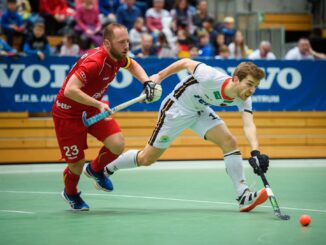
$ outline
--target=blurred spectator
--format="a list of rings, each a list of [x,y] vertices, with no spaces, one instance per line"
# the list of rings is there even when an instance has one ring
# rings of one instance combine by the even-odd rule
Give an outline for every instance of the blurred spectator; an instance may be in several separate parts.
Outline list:
[[[210,42],[212,45],[215,41],[217,35],[217,31],[213,28],[214,24],[214,19],[204,19],[202,25],[203,25],[203,29],[206,30],[209,35]]]
[[[214,23],[214,18],[208,14],[208,4],[207,0],[199,0],[197,4],[196,13],[193,17],[193,23],[196,28],[202,28],[203,26],[203,21],[208,20]]]
[[[201,57],[210,58],[214,56],[215,52],[215,51],[211,43],[210,44],[210,39],[209,35],[206,30],[204,30],[199,33],[199,57]]]
[[[135,5],[135,0],[125,0],[125,4],[121,5],[117,10],[116,14],[117,20],[117,22],[127,27],[128,31],[132,28],[134,23],[137,18],[142,16],[141,13],[140,9],[136,6]]]
[[[218,51],[219,55],[217,55],[216,54],[215,59],[229,59],[230,57],[230,52],[228,46],[224,45],[220,46]]]
[[[135,22],[133,27],[129,32],[129,39],[131,47],[131,51],[134,51],[140,49],[141,45],[141,42],[142,34],[147,33],[147,30],[145,26],[144,25],[144,21],[143,17],[138,17]]]
[[[157,56],[160,58],[176,57],[176,47],[174,46],[170,46],[164,33],[162,31],[160,34],[159,32],[158,39]]]
[[[80,51],[80,50],[79,46],[75,43],[75,37],[73,33],[68,33],[64,35],[62,39],[62,44],[60,48],[60,52],[59,55],[62,56],[78,56]]]
[[[35,56],[37,56],[39,59],[44,60],[46,56],[50,55],[51,48],[48,42],[48,40],[45,34],[45,24],[42,22],[38,22],[34,24],[33,30],[28,37],[24,45],[23,51],[28,55]]]
[[[17,4],[17,8],[18,12],[22,17],[25,22],[27,22],[31,14],[31,6],[28,0],[18,0]]]
[[[195,40],[191,36],[186,29],[179,29],[177,33],[177,43],[178,57],[181,58],[185,58],[190,57],[190,51],[189,53],[190,48],[196,44]]]
[[[116,22],[116,16],[115,14],[120,5],[120,0],[98,0],[100,16],[100,19],[103,26],[104,26],[110,23]]]
[[[156,56],[157,53],[155,48],[153,44],[153,37],[149,34],[146,33],[142,35],[141,45],[140,49],[134,51],[133,54],[137,57],[141,58],[145,58],[151,56]]]
[[[220,31],[221,32],[224,34],[225,38],[225,42],[224,44],[228,46],[233,40],[235,34],[236,32],[235,25],[234,21],[235,22],[233,17],[228,16],[226,17],[225,17],[223,21],[223,25]]]
[[[193,34],[194,30],[194,27],[192,21],[193,15],[188,5],[188,0],[176,0],[174,8],[170,11],[171,17],[172,15],[173,25],[173,29],[176,33],[179,29],[186,29],[188,33]]]
[[[39,0],[28,0],[30,4],[31,8],[31,12],[34,13],[39,13]]]
[[[236,31],[235,35],[234,36],[233,41],[228,47],[230,51],[230,58],[235,59],[243,59],[247,57],[248,49],[247,44],[246,46],[245,40],[241,32],[242,31]]]
[[[100,21],[99,16],[98,8],[93,4],[93,0],[84,0],[84,4],[80,5],[77,9],[75,19],[76,20],[75,31],[79,34],[80,46],[83,50],[90,48],[90,45],[93,44],[96,46],[100,46],[102,43],[102,37],[101,30],[102,26]]]
[[[8,44],[7,43],[6,41],[1,38],[0,39],[0,55],[3,56],[8,56],[8,55],[17,53],[17,50],[13,48]]]
[[[298,42],[297,46],[289,50],[285,56],[285,59],[288,60],[314,60],[315,58],[318,59],[325,59],[326,57],[326,55],[324,54],[315,52],[312,48],[309,40],[305,38],[301,38]]]
[[[39,11],[40,15],[45,19],[46,26],[47,24],[46,33],[49,35],[57,35],[59,30],[72,23],[73,19],[73,17],[72,17],[75,13],[73,9],[69,8],[68,7],[67,2],[64,0],[39,0]]]
[[[1,16],[3,12],[7,7],[7,0],[0,0],[0,16]]]
[[[163,9],[164,5],[164,0],[153,0],[153,8],[148,9],[146,12],[146,20],[147,28],[150,33],[155,33],[156,36],[161,32],[163,28],[162,19],[170,16],[169,12],[167,10]]]
[[[248,56],[248,59],[256,60],[258,59],[271,60],[275,60],[276,58],[276,57],[272,51],[272,47],[270,43],[271,42],[266,41],[262,41],[260,44],[258,49],[257,49]]]
[[[177,37],[174,32],[173,32],[171,27],[172,23],[172,17],[170,16],[162,19],[162,27],[163,25],[162,31],[166,37],[167,41],[168,41],[169,45],[174,47],[176,46],[177,38]]]
[[[197,46],[193,45],[189,47],[189,54],[190,58],[193,58],[191,59],[197,58],[199,54],[199,50]]]
[[[218,32],[215,37],[215,39],[213,43],[213,44],[215,51],[215,55],[217,56],[219,55],[219,51],[221,47],[225,45],[224,42],[225,44],[225,37],[223,33]]]
[[[24,36],[24,32],[26,27],[26,23],[24,22],[22,17],[20,15],[17,10],[17,0],[8,0],[7,4],[7,8],[4,12],[2,16],[1,24],[2,30],[4,34],[6,37],[7,43],[11,46],[13,46],[13,41],[15,36]]]

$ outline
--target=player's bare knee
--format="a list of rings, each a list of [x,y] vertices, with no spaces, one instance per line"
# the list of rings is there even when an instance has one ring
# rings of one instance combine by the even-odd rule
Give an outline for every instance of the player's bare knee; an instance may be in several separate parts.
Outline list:
[[[226,152],[238,149],[237,141],[235,136],[231,135],[230,135],[223,141],[223,145],[222,143],[221,148],[222,148],[224,152]]]
[[[125,141],[123,140],[121,141],[120,141],[113,145],[109,148],[111,152],[117,155],[119,155],[123,153],[125,148]]]

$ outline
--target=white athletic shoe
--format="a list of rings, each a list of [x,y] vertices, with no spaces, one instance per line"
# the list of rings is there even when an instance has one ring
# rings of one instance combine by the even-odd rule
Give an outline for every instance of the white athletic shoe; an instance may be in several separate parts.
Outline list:
[[[237,200],[239,203],[240,212],[248,212],[253,209],[258,205],[262,204],[263,203],[268,199],[267,190],[264,188],[263,188],[257,192],[252,192],[248,189],[247,188],[244,192]]]

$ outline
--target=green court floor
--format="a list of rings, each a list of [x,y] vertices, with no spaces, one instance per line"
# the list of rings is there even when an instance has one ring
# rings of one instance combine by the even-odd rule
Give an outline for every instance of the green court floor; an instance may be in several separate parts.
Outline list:
[[[281,221],[274,217],[269,201],[249,213],[239,213],[231,182],[225,171],[223,161],[160,162],[154,166],[118,172],[111,177],[116,189],[110,193],[95,190],[89,178],[82,176],[80,184],[82,196],[92,209],[88,212],[72,212],[60,196],[63,187],[62,180],[62,171],[65,165],[61,164],[0,166],[0,244],[47,244],[126,244],[130,245],[175,244],[238,244],[296,244],[326,244],[326,160],[274,160],[267,175],[274,193],[280,205],[282,212],[291,216],[291,221]],[[261,180],[255,176],[246,163],[247,182],[254,188],[259,190],[262,186]],[[301,227],[298,220],[301,214],[311,215],[312,221],[310,227]]]

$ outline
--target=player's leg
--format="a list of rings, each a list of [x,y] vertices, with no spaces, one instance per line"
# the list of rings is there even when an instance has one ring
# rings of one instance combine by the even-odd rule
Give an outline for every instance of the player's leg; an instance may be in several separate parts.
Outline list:
[[[166,98],[162,103],[158,117],[158,121],[156,126],[145,148],[141,151],[137,150],[130,150],[120,155],[118,159],[114,161],[110,164],[105,167],[105,171],[107,175],[111,175],[114,172],[120,169],[133,168],[140,166],[147,166],[152,164],[159,159],[159,158],[169,146],[177,136],[195,120],[195,117],[192,115],[186,115],[180,112],[179,108],[173,103],[173,101]]]
[[[258,192],[250,192],[248,186],[246,182],[243,165],[243,160],[240,152],[238,148],[236,140],[222,120],[219,118],[211,108],[208,108],[202,112],[201,116],[196,124],[192,128],[193,130],[206,139],[209,140],[219,146],[222,150],[224,154],[224,159],[228,175],[229,175],[232,181],[237,194],[240,207],[240,211],[249,211],[258,205],[266,201],[267,199],[267,194],[265,189],[263,189]]]
[[[124,142],[124,138],[121,132],[120,128],[115,120],[109,118],[95,124],[89,128],[89,133],[96,137],[99,140],[103,142],[104,146],[100,150],[98,155],[91,163],[87,165],[84,172],[86,176],[90,177],[94,180],[94,184],[96,188],[106,191],[113,191],[113,185],[109,178],[104,175],[104,167],[108,164],[117,159],[119,155],[123,152],[125,143]]]
[[[62,192],[62,196],[70,205],[73,210],[88,210],[89,207],[81,198],[77,188],[84,164],[85,161],[84,156],[84,151],[87,147],[86,140],[87,135],[86,130],[83,129],[83,126],[79,118],[78,120],[72,119],[64,119],[58,118],[54,116],[53,118],[55,127],[56,134],[59,146],[62,156],[68,164],[63,173],[64,185],[64,191]]]

